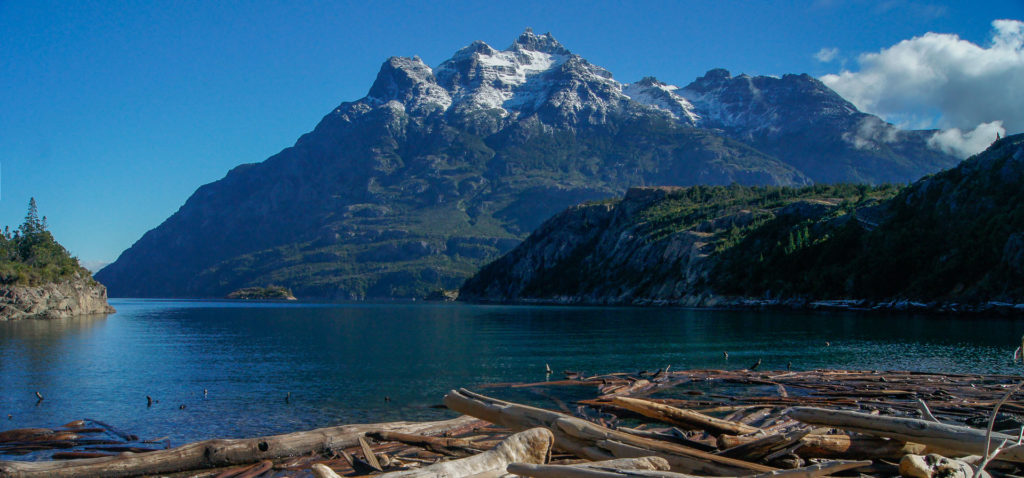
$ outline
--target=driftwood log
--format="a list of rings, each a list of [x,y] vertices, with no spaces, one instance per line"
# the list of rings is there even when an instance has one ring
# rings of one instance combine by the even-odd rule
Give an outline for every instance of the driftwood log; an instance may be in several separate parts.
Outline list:
[[[167,450],[160,450],[141,454],[125,453],[116,456],[68,461],[22,462],[0,461],[0,478],[41,477],[63,478],[68,477],[124,477],[177,472],[239,465],[310,453],[326,453],[358,445],[358,438],[367,432],[383,430],[425,434],[438,433],[464,426],[477,421],[469,417],[461,417],[456,419],[434,422],[397,422],[374,424],[347,425],[279,435],[246,439],[215,439],[190,444]]]
[[[508,467],[508,471],[513,474],[535,478],[687,478],[702,478],[692,475],[658,470],[654,471],[647,469],[629,469],[604,466],[598,466],[603,462],[596,462],[591,464],[567,466],[556,466],[550,465],[544,466],[513,464]],[[754,475],[748,478],[818,478],[843,471],[870,465],[871,461],[833,461],[790,470],[780,470],[768,473]]]
[[[722,447],[723,449],[715,454],[719,455],[751,461],[758,460],[772,454],[786,449],[798,442],[810,432],[809,428],[802,430],[795,430],[787,433],[771,435],[731,447]]]
[[[476,445],[466,440],[456,438],[444,437],[436,437],[390,431],[374,431],[366,434],[366,436],[378,441],[389,441],[402,443],[423,448],[432,452],[448,456],[457,457],[465,457],[480,452]]]
[[[394,472],[376,475],[380,478],[456,478],[467,477],[480,478],[499,477],[506,474],[506,468],[512,463],[544,464],[549,461],[554,438],[549,430],[542,428],[535,428],[509,436],[494,448],[479,454],[456,460],[441,462],[418,469]],[[314,472],[320,478],[341,478],[324,465],[317,465]]]
[[[666,472],[670,468],[667,461],[658,457],[643,457],[641,458],[608,460],[568,465],[537,465],[521,463],[510,464],[507,468],[508,472],[515,475],[536,478],[621,478],[643,476],[690,478],[698,478],[689,475]]]
[[[817,458],[858,460],[863,459],[883,459],[897,461],[906,454],[921,454],[926,450],[925,444],[908,443],[895,439],[889,439],[860,434],[850,435],[835,435],[807,434],[799,439],[801,446],[794,452],[804,459]],[[759,452],[750,448],[769,446],[773,442],[781,439],[781,435],[772,435],[768,437],[721,435],[717,438],[718,447],[723,450],[717,454],[739,458],[754,456]]]
[[[873,464],[870,460],[857,461],[837,460],[789,470],[780,470],[755,476],[754,478],[815,478],[825,476],[843,471],[864,467]]]
[[[871,435],[922,444],[940,450],[961,453],[965,455],[985,453],[986,448],[986,431],[963,426],[952,425],[917,419],[881,416],[852,411],[832,410],[804,407],[795,407],[789,412],[790,416],[804,423],[834,427]],[[1001,450],[996,457],[1001,460],[1017,462],[1024,462],[1024,446],[1011,446]],[[1017,438],[1000,433],[992,433],[990,438],[991,450],[995,450],[1004,440],[1014,444]]]
[[[704,430],[713,435],[727,434],[740,435],[755,433],[761,429],[741,423],[711,417],[695,411],[678,408],[647,400],[617,396],[610,399],[613,405],[620,407],[663,422],[681,426],[690,429]]]
[[[495,399],[463,390],[449,392],[443,401],[452,410],[516,430],[538,427],[548,428],[554,435],[556,447],[588,460],[604,460],[614,458],[635,458],[647,456],[658,456],[667,460],[673,471],[711,476],[741,476],[776,471],[772,467],[716,455],[676,444],[640,437],[614,430],[577,418],[551,411]]]

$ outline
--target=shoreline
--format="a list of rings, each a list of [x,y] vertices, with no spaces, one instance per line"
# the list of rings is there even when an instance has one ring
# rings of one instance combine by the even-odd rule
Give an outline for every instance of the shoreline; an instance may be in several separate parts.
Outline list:
[[[703,476],[767,474],[786,469],[801,474],[807,467],[846,466],[868,476],[893,476],[905,463],[937,451],[954,460],[976,452],[987,441],[985,427],[997,399],[1002,396],[1000,415],[1024,420],[1024,392],[1019,391],[1021,375],[935,373],[862,370],[757,370],[760,361],[747,368],[730,370],[704,369],[621,372],[589,376],[566,370],[563,377],[532,383],[497,383],[476,387],[488,390],[488,397],[465,389],[453,390],[444,395],[445,407],[461,415],[444,421],[353,424],[244,439],[214,439],[157,449],[158,440],[145,441],[96,420],[76,421],[54,430],[25,429],[0,432],[0,449],[59,449],[64,460],[34,461],[0,461],[0,476],[133,476],[157,474],[176,477],[261,476],[294,473],[324,477],[352,474],[381,476],[452,477],[498,476],[523,464],[522,456],[492,464],[497,474],[477,475],[472,472],[452,472],[463,465],[488,459],[526,435],[548,437],[535,464],[555,474],[521,476],[559,476],[558,467],[587,466],[590,462],[641,456],[672,472]],[[988,465],[993,471],[1014,476],[1024,457],[1008,448],[1006,458]],[[544,400],[542,408],[491,397],[515,395],[532,390]],[[99,450],[85,437],[104,433],[121,439]],[[580,387],[592,389],[591,398],[580,398]],[[993,440],[1006,437],[988,425]],[[636,419],[646,425],[630,429]]]
[[[932,315],[967,316],[990,314],[1009,317],[1024,316],[1024,303],[993,301],[976,304],[958,302],[899,300],[875,301],[864,299],[843,299],[829,300],[730,298],[714,296],[702,296],[671,300],[665,299],[596,300],[574,297],[539,299],[499,300],[477,299],[461,299],[457,301],[465,304],[492,305],[609,307],[625,307],[680,308],[690,310],[727,311],[779,311],[824,312],[890,313],[902,313]]]

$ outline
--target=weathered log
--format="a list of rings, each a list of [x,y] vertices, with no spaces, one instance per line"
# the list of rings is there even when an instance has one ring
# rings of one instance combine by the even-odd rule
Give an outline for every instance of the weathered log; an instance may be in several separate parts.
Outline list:
[[[700,441],[687,438],[678,428],[673,428],[667,432],[661,432],[634,428],[618,427],[617,430],[641,437],[658,440],[667,441],[703,451],[709,452],[713,452],[717,450],[716,446]]]
[[[706,431],[713,435],[727,434],[742,435],[758,432],[760,429],[744,424],[715,418],[690,410],[682,409],[646,400],[624,397],[613,397],[611,401],[613,405],[626,409],[657,420],[691,429],[698,429]]]
[[[690,475],[668,472],[669,466],[665,460],[658,457],[644,457],[640,458],[608,460],[568,465],[538,465],[519,463],[510,464],[506,470],[513,475],[537,478],[613,478],[636,477],[689,478],[698,478]]]
[[[93,419],[86,418],[85,421],[87,422],[91,422],[102,427],[111,433],[121,438],[127,442],[138,441],[138,436],[123,431],[113,426],[101,421]]]
[[[456,438],[427,436],[387,431],[368,432],[366,436],[378,441],[390,441],[403,443],[409,445],[420,447],[432,452],[444,455],[456,457],[465,457],[480,451],[479,446],[472,443],[466,440]]]
[[[796,450],[796,454],[805,459],[817,458],[858,460],[878,458],[897,461],[903,456],[909,453],[921,454],[927,449],[924,445],[860,434],[850,435],[828,435],[812,433],[806,435],[800,439],[801,447]],[[720,435],[717,440],[720,449],[727,449],[740,447],[769,437],[761,438],[750,436]]]
[[[858,461],[837,460],[789,470],[782,470],[756,475],[751,478],[815,478],[825,476],[847,470],[868,466],[872,464],[870,460]]]
[[[519,430],[541,426],[553,431],[556,447],[586,459],[597,460],[612,458],[631,458],[654,455],[664,458],[670,463],[673,471],[716,476],[739,476],[771,471],[775,468],[716,455],[679,445],[640,437],[614,430],[556,412],[494,399],[464,389],[449,392],[443,401],[450,409],[510,428]],[[605,442],[617,442],[636,449],[644,450],[644,454],[626,453],[619,449],[609,449]]]
[[[782,434],[771,435],[746,443],[725,449],[715,454],[719,455],[751,461],[756,461],[764,458],[776,452],[784,450],[799,441],[811,431],[808,429],[804,429]]]
[[[509,466],[508,471],[513,474],[537,478],[624,478],[633,477],[656,478],[700,478],[693,475],[661,471],[653,471],[642,469],[629,470],[598,466],[602,462],[596,462],[591,464],[567,466],[534,466],[514,464]],[[871,461],[833,461],[790,470],[780,470],[768,473],[754,475],[748,478],[817,478],[842,471],[870,465]]]
[[[665,459],[669,464],[671,470],[677,470],[694,468],[693,458],[689,457],[681,457],[671,453],[653,450],[650,445],[643,447],[632,444],[627,444],[613,440],[602,440],[597,443],[600,450],[606,450],[610,456],[621,457],[630,457],[639,458],[654,455]],[[738,477],[752,474],[748,471]]]
[[[914,419],[873,415],[857,412],[801,407],[796,407],[789,412],[792,417],[805,423],[835,427],[866,434],[922,444],[931,447],[967,454],[980,454],[986,451],[986,431],[965,427]],[[1017,462],[1024,462],[1024,446],[1013,446],[1002,449],[997,456],[1001,460]],[[1005,439],[1013,443],[1016,438],[1000,433],[991,433],[991,449],[996,449]]]
[[[256,478],[262,475],[268,471],[273,467],[273,462],[269,460],[263,460],[263,461],[255,465],[243,472],[239,474],[234,476],[234,478]]]
[[[883,459],[897,462],[902,456],[912,453],[920,454],[926,450],[925,445],[905,442],[898,439],[888,439],[859,434],[854,436],[848,435],[808,435],[801,439],[802,446],[795,453],[804,458],[853,459]]]
[[[383,469],[373,450],[369,445],[364,437],[360,436],[357,439],[365,460],[370,467],[379,472],[383,471]]]
[[[73,451],[69,452],[59,452],[51,454],[51,458],[55,460],[73,460],[82,459],[115,456],[111,453],[77,451]]]
[[[551,432],[544,428],[534,428],[509,436],[493,449],[465,458],[433,464],[419,469],[386,473],[378,476],[382,478],[452,478],[486,476],[500,476],[504,474],[507,466],[512,463],[543,464],[549,462],[554,438]]]
[[[367,431],[384,430],[393,430],[411,433],[438,433],[473,423],[476,419],[461,417],[455,419],[437,422],[398,422],[371,424],[348,425],[280,435],[246,439],[217,439],[198,442],[167,450],[161,450],[140,454],[126,453],[113,457],[85,459],[68,462],[24,462],[0,461],[0,478],[15,477],[87,477],[91,476],[122,477],[224,467],[244,464],[309,453],[324,453],[357,445],[357,439]]]
[[[600,398],[609,398],[613,397],[633,394],[649,390],[659,385],[646,379],[639,379],[629,383],[619,383],[602,386],[599,390],[600,394]]]
[[[44,428],[26,428],[24,429],[16,429],[0,432],[0,443],[13,442],[23,442],[43,439],[50,440],[55,433],[53,430]]]

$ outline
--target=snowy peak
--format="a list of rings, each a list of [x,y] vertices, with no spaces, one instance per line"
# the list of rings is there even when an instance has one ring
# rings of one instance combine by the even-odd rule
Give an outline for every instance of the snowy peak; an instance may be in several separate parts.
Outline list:
[[[508,119],[544,111],[546,117],[574,123],[581,118],[575,113],[585,109],[595,110],[600,114],[587,113],[587,120],[602,121],[609,108],[617,108],[627,99],[622,93],[622,85],[614,80],[611,73],[570,52],[549,33],[538,35],[527,29],[507,49],[499,51],[482,41],[476,41],[462,48],[433,70],[418,58],[392,57],[384,64],[365,102],[376,107],[403,108],[407,112],[419,115],[427,115],[436,111],[450,112],[459,115],[472,115],[480,111],[497,112],[498,117]],[[680,98],[668,98],[667,103],[674,105],[669,110],[678,117],[685,117],[684,108],[676,104]]]
[[[696,125],[700,118],[694,111],[694,105],[675,92],[680,88],[659,81],[653,77],[646,77],[637,82],[624,86],[623,93],[634,101],[656,109],[664,111],[680,122],[692,126]]]
[[[534,34],[531,28],[527,28],[515,41],[508,49],[514,51],[530,51],[550,54],[551,55],[571,55],[571,52],[561,44],[552,36],[550,32],[540,35]]]
[[[514,97],[518,88],[526,83],[532,77],[545,72],[565,61],[565,56],[530,50],[513,50],[497,51],[483,42],[477,41],[461,49],[450,59],[442,63],[437,69],[438,83],[449,91],[458,110],[475,109],[492,109],[505,110],[505,104]]]
[[[451,105],[452,100],[447,91],[438,84],[432,70],[418,57],[409,58],[401,57],[391,57],[382,66],[375,81],[367,95],[367,99],[378,104],[390,104],[399,105],[409,111],[424,114],[439,109],[443,111]]]
[[[550,117],[573,122],[579,119],[575,113],[588,105],[600,109],[606,109],[609,103],[622,99],[621,85],[613,80],[611,73],[570,52],[549,33],[537,35],[528,29],[506,50],[498,51],[483,42],[475,42],[461,49],[450,59],[442,63],[436,70],[437,82],[449,92],[453,100],[452,110],[459,113],[482,109],[498,111],[503,117],[546,110]]]
[[[859,113],[855,107],[819,81],[807,75],[786,75],[781,78],[732,74],[726,69],[712,69],[683,89],[648,77],[631,84],[618,83],[610,72],[572,53],[549,33],[538,35],[528,28],[506,50],[498,50],[482,41],[475,41],[460,49],[449,59],[432,69],[418,58],[392,57],[385,62],[366,99],[368,106],[399,109],[416,116],[427,116],[438,112],[464,119],[466,124],[483,121],[491,131],[519,118],[538,114],[543,122],[563,126],[604,122],[611,113],[658,111],[687,126],[728,130],[742,139],[764,134],[776,135],[788,130],[813,127],[822,121],[833,119],[844,121]]]

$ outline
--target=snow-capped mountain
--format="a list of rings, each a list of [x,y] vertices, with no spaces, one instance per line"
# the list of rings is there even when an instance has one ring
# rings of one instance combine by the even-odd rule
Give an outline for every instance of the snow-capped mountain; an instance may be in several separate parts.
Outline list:
[[[549,216],[575,203],[621,195],[628,187],[640,185],[748,184],[802,185],[817,181],[906,182],[955,163],[957,159],[926,147],[927,132],[901,131],[855,108],[821,83],[805,75],[778,78],[737,76],[715,69],[682,89],[649,77],[627,84],[558,43],[553,36],[526,31],[502,51],[477,40],[433,68],[418,58],[393,57],[385,61],[365,98],[340,104],[292,146],[262,162],[237,166],[221,180],[200,187],[174,215],[146,234],[114,263],[95,274],[115,296],[211,297],[247,286],[284,285],[298,296],[345,298],[418,296],[433,288],[455,288],[483,263],[508,250]]]
[[[474,42],[456,52],[454,56],[433,70],[417,58],[391,58],[386,62],[365,101],[370,104],[381,105],[394,101],[413,114],[448,113],[452,116],[486,114],[497,116],[503,125],[534,113],[554,123],[573,125],[579,122],[604,122],[609,111],[619,111],[627,107],[629,98],[622,92],[623,85],[614,80],[611,73],[572,53],[549,34],[539,35],[527,30],[507,49],[499,51],[481,41]]]
[[[702,121],[702,117],[696,113],[694,105],[679,93],[680,87],[663,83],[652,77],[646,77],[635,83],[624,85],[623,93],[635,102],[667,112],[675,119],[680,122],[692,126],[696,126]]]

